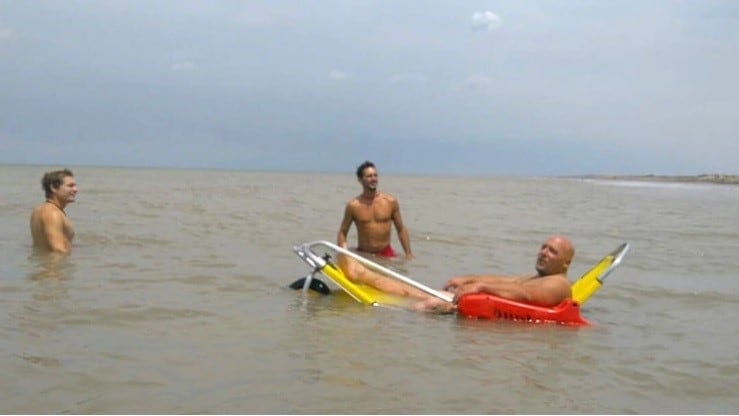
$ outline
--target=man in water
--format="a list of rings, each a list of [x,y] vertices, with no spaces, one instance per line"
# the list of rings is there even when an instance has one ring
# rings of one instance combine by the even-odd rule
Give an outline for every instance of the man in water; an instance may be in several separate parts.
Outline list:
[[[409,286],[401,282],[373,271],[347,256],[339,256],[339,265],[348,277],[353,281],[371,286],[388,293],[419,299],[421,301],[412,307],[416,310],[450,312],[456,309],[456,303],[462,295],[470,293],[489,293],[499,297],[538,306],[551,307],[572,296],[571,288],[566,274],[573,258],[575,250],[570,240],[563,236],[551,236],[540,247],[535,265],[536,274],[520,276],[476,275],[457,276],[450,279],[443,287],[455,298],[452,304]]]
[[[66,254],[70,252],[74,235],[74,228],[72,223],[66,215],[64,209],[68,204],[74,202],[78,189],[72,172],[67,169],[45,173],[41,181],[42,187],[45,192],[46,201],[35,208],[31,214],[30,227],[34,247],[57,253]]]
[[[412,259],[412,255],[408,232],[402,221],[398,200],[391,195],[377,190],[378,182],[378,174],[375,166],[371,161],[366,161],[357,168],[356,173],[358,180],[362,187],[362,193],[349,201],[346,205],[343,219],[338,232],[337,243],[341,248],[347,248],[347,235],[352,224],[356,224],[358,239],[358,251],[385,257],[394,257],[395,253],[391,245],[391,223],[394,224],[404,251],[406,259]]]

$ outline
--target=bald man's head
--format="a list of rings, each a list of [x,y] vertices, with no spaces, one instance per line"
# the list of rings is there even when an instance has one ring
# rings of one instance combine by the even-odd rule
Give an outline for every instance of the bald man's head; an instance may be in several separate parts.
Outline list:
[[[552,236],[543,243],[538,254],[536,264],[536,270],[540,276],[545,276],[559,274],[566,274],[574,256],[575,252],[574,247],[570,240],[563,236]]]

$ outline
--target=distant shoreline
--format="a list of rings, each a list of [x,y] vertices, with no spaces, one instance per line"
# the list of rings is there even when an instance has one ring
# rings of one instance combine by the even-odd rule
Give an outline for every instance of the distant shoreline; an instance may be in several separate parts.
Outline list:
[[[607,180],[636,181],[649,182],[667,182],[690,183],[707,183],[716,184],[739,185],[739,175],[715,174],[687,175],[656,175],[652,174],[644,175],[614,175],[591,174],[587,175],[566,176],[570,178]]]

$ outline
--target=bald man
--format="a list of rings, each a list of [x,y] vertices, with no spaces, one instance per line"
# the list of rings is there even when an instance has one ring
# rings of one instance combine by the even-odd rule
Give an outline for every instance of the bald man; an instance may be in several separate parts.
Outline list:
[[[492,275],[471,275],[454,277],[447,282],[443,289],[451,291],[455,294],[455,301],[464,294],[482,292],[519,302],[541,306],[556,306],[563,300],[572,296],[570,285],[566,274],[574,256],[574,248],[570,240],[562,236],[551,236],[540,247],[535,265],[536,274],[516,277],[508,277]]]
[[[536,274],[520,276],[476,275],[455,276],[445,284],[444,289],[454,294],[454,303],[452,304],[409,287],[398,281],[381,275],[366,268],[354,260],[342,255],[339,264],[350,279],[358,283],[367,284],[387,292],[416,298],[421,301],[412,308],[420,310],[433,310],[443,312],[453,311],[460,296],[469,293],[486,293],[524,303],[540,306],[551,307],[572,296],[570,284],[567,278],[567,271],[574,257],[575,250],[569,239],[563,236],[551,236],[540,246],[535,265]]]

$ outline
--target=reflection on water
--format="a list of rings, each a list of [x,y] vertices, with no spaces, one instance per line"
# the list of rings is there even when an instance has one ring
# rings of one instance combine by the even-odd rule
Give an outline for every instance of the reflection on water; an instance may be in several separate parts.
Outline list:
[[[56,253],[52,253],[37,249],[33,249],[33,253],[28,258],[31,270],[28,275],[29,279],[35,281],[50,279],[66,280],[74,271],[75,267],[73,262],[68,255],[63,255]]]

